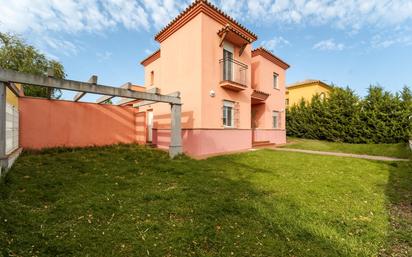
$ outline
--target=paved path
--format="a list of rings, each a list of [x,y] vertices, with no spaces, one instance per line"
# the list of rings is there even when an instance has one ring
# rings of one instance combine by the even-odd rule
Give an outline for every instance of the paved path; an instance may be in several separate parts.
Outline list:
[[[324,155],[337,156],[344,157],[348,157],[364,159],[372,160],[387,161],[411,161],[408,159],[404,159],[391,157],[381,156],[364,155],[358,154],[343,153],[337,152],[327,152],[323,151],[305,150],[301,149],[283,148],[279,148],[273,147],[272,150],[281,151],[296,152],[312,154]]]

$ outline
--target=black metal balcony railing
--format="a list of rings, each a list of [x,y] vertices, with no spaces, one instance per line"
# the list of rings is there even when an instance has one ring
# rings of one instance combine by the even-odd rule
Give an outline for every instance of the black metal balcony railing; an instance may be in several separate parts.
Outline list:
[[[224,58],[219,61],[220,65],[221,77],[221,81],[229,81],[234,82],[241,85],[246,86],[247,82],[247,71],[248,67],[247,65],[235,60],[231,58]]]

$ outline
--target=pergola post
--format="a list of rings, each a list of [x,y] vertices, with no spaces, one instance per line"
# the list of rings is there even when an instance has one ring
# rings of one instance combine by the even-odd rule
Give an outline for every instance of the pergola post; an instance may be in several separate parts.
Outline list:
[[[8,163],[7,165],[6,150],[6,85],[4,82],[0,82],[0,166],[1,170],[0,174],[2,173],[4,169],[7,169]]]
[[[182,153],[182,143],[181,122],[181,104],[171,104],[171,139],[169,149],[169,154],[171,158],[173,158],[178,155]]]

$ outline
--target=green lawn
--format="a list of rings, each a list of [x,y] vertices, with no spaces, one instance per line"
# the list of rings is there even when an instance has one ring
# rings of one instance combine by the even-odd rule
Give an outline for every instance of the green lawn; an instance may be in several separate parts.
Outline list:
[[[281,147],[310,150],[326,151],[347,153],[372,155],[393,157],[402,158],[412,158],[412,152],[409,147],[406,143],[390,144],[355,144],[332,142],[327,141],[293,138],[289,137],[287,142],[291,143]]]
[[[411,200],[412,162],[380,162],[366,160],[266,150],[216,157],[199,161],[184,157],[171,161],[164,152],[132,145],[121,145],[110,147],[69,150],[52,150],[39,153],[27,153],[21,156],[0,186],[0,256],[119,256],[346,256],[390,256],[393,252],[400,256],[411,254],[412,242]]]

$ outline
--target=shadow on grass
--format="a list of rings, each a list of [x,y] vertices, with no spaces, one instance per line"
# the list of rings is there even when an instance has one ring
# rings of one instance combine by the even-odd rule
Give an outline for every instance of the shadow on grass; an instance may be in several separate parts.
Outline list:
[[[308,211],[302,212],[300,204],[285,195],[277,196],[256,187],[249,179],[252,173],[269,174],[273,171],[235,161],[238,155],[213,158],[207,160],[197,161],[183,156],[171,162],[166,153],[143,147],[121,145],[112,147],[91,148],[66,151],[62,149],[23,155],[9,173],[1,187],[0,196],[0,245],[3,255],[76,256],[270,256],[363,256],[362,252],[350,251],[345,244],[318,234],[306,226],[305,219],[312,216]],[[233,171],[240,176],[232,176]]]
[[[385,247],[380,254],[382,256],[390,256],[407,257],[412,255],[412,177],[412,162],[405,163],[391,163],[389,177],[386,190],[387,199],[388,199],[387,207],[390,214],[389,222],[390,224],[388,234],[388,238]]]

